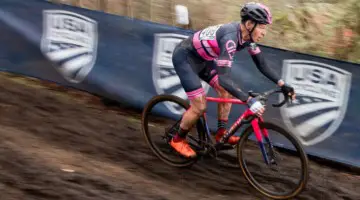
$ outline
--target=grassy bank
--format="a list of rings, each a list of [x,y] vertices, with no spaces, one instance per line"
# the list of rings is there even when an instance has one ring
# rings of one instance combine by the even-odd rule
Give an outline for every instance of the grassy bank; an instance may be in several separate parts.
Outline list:
[[[328,0],[319,1],[311,0],[265,0],[263,1],[257,1],[267,4],[271,9],[274,16],[274,23],[268,33],[262,44],[284,49],[348,61],[358,63],[360,63],[360,0],[346,0],[342,1]],[[185,28],[196,30],[214,24],[223,23],[239,20],[239,10],[241,5],[249,1],[239,0],[51,0],[52,2],[63,3],[89,9],[98,10],[113,14],[125,16],[171,25],[178,26],[175,21],[174,5],[180,4],[188,7],[191,20],[191,24]]]

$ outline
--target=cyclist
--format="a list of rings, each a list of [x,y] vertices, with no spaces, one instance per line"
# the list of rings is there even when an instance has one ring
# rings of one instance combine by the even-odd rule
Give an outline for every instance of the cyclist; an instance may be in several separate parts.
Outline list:
[[[246,3],[240,10],[241,22],[235,22],[208,27],[195,33],[177,45],[174,50],[172,59],[174,68],[180,79],[182,85],[190,101],[190,107],[184,114],[178,131],[169,144],[177,151],[185,157],[192,157],[196,156],[196,152],[190,147],[186,140],[186,135],[206,109],[206,99],[204,90],[201,84],[201,79],[205,81],[216,90],[217,94],[222,98],[227,98],[234,97],[246,102],[252,112],[258,115],[262,115],[265,110],[264,106],[254,98],[248,97],[230,77],[232,63],[235,52],[247,48],[253,60],[257,67],[265,76],[276,84],[281,87],[282,91],[295,99],[295,93],[293,87],[286,85],[282,79],[267,66],[259,47],[256,45],[266,34],[267,25],[272,23],[272,16],[269,9],[261,3]],[[217,143],[227,131],[226,126],[231,106],[231,103],[219,103],[218,108],[218,127],[215,138]],[[227,142],[232,145],[236,144],[240,138],[238,136],[232,135]]]

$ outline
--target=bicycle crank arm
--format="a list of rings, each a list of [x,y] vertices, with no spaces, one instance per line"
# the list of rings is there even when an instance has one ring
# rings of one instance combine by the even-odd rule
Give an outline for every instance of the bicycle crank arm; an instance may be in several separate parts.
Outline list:
[[[211,147],[208,147],[199,151],[196,151],[198,156],[199,157],[203,157],[209,155],[210,157],[217,158],[217,151],[213,146],[209,146]]]

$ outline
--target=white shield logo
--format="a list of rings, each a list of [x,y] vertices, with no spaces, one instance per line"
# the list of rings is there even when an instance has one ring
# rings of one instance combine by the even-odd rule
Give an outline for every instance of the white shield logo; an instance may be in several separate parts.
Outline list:
[[[41,50],[47,58],[56,64],[56,70],[68,81],[74,83],[80,83],[89,74],[95,63],[97,52],[97,43],[98,39],[97,26],[97,22],[89,18],[72,12],[60,10],[45,10],[43,13],[43,32],[41,44]]]
[[[165,93],[174,95],[187,100],[187,96],[181,85],[180,80],[178,76],[175,71],[172,61],[172,54],[175,46],[188,36],[184,35],[169,33],[165,33],[161,34],[155,34],[155,38],[154,47],[152,73],[153,71],[153,82],[157,93],[161,94]],[[168,102],[164,104],[171,112],[175,114],[182,114],[184,110]],[[206,82],[202,81],[202,85],[206,93],[208,92],[210,86]]]
[[[346,113],[347,106],[351,83],[351,73],[333,66],[322,63],[304,60],[285,60],[283,64],[283,79],[294,87],[297,95],[297,100],[290,104],[284,105],[281,109],[281,114],[288,128],[297,135],[304,145],[313,145],[324,140],[333,134],[339,127]]]

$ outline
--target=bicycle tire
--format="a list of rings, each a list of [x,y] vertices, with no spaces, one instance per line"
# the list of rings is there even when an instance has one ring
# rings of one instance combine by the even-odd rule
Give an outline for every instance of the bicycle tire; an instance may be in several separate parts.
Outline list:
[[[251,133],[253,133],[253,129],[252,126],[247,127],[243,132],[240,140],[237,147],[237,155],[241,170],[244,175],[246,179],[252,186],[254,188],[262,194],[267,197],[274,199],[289,199],[295,197],[305,189],[309,176],[309,169],[308,158],[300,141],[293,135],[282,128],[272,123],[267,122],[263,122],[258,124],[261,128],[265,128],[269,130],[273,130],[279,133],[287,138],[295,147],[299,153],[301,161],[301,177],[299,183],[296,188],[289,192],[285,194],[278,193],[274,192],[271,192],[259,184],[248,169],[243,156],[243,151],[244,145]]]
[[[148,145],[155,155],[163,161],[168,164],[175,167],[187,167],[193,165],[197,160],[197,158],[189,158],[185,159],[185,157],[183,162],[176,162],[168,158],[159,151],[154,144],[151,138],[151,133],[149,132],[148,125],[149,116],[148,115],[153,107],[162,102],[167,101],[175,103],[181,106],[185,109],[187,110],[190,106],[187,101],[183,99],[173,95],[161,94],[163,95],[158,95],[149,100],[143,109],[141,121],[142,121],[142,131],[146,141]],[[196,125],[197,134],[201,140],[206,140],[204,133],[202,130],[202,126],[199,126],[200,120],[199,120]]]

